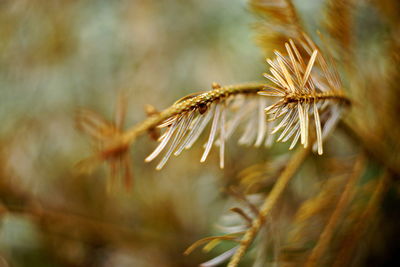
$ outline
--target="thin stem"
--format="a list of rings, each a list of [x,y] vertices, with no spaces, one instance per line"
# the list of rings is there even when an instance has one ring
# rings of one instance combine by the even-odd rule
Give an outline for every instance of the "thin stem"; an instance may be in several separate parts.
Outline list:
[[[136,124],[125,132],[122,136],[122,143],[130,143],[134,141],[136,137],[147,132],[149,130],[154,128],[161,123],[167,119],[175,115],[191,110],[198,108],[201,105],[206,105],[222,98],[226,98],[233,95],[242,94],[257,94],[257,92],[263,90],[267,84],[259,83],[249,83],[247,84],[231,85],[217,88],[195,96],[174,104],[160,113],[150,117],[140,123]]]
[[[304,149],[300,147],[292,157],[278,179],[265,201],[261,207],[258,217],[253,221],[251,228],[248,229],[242,238],[240,246],[231,259],[227,267],[236,267],[248,248],[251,244],[257,234],[271,211],[287,186],[290,181],[304,161],[310,152],[310,148]]]

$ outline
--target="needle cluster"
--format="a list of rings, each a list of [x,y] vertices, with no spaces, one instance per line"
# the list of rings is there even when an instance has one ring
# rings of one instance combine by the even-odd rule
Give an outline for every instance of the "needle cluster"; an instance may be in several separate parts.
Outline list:
[[[159,144],[155,150],[144,160],[147,162],[152,161],[164,151],[166,151],[156,168],[159,170],[164,166],[172,154],[176,156],[180,155],[185,149],[190,149],[206,129],[210,127],[208,138],[204,145],[204,151],[200,161],[203,162],[207,159],[213,145],[219,146],[220,168],[224,168],[225,142],[234,134],[238,127],[243,126],[243,132],[238,142],[243,145],[253,145],[259,147],[264,143],[267,147],[272,141],[267,134],[268,127],[265,122],[267,119],[263,110],[269,100],[252,95],[242,96],[235,95],[230,97],[222,98],[217,101],[199,105],[196,107],[185,112],[173,116],[156,127],[161,128],[165,128],[164,134],[159,138]]]
[[[285,142],[292,140],[290,149],[294,148],[298,141],[306,148],[309,144],[309,135],[312,128],[315,132],[316,136],[316,141],[314,148],[321,155],[323,152],[323,141],[330,132],[340,117],[341,110],[343,105],[349,104],[349,100],[344,96],[341,83],[339,76],[332,66],[328,66],[327,62],[318,47],[304,34],[304,42],[301,43],[301,51],[296,45],[294,41],[290,39],[285,45],[286,50],[284,54],[275,50],[274,52],[276,56],[275,60],[268,59],[267,61],[270,66],[270,73],[266,73],[265,77],[271,81],[274,85],[268,87],[263,91],[259,92],[260,95],[276,97],[280,98],[277,102],[269,106],[265,109],[270,121],[276,122],[277,126],[272,130],[271,135],[281,131],[277,141]],[[311,121],[311,116],[313,119],[313,124]]]

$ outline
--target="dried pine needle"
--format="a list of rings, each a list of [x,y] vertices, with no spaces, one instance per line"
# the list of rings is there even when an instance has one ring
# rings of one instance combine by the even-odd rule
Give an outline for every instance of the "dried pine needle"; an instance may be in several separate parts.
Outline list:
[[[331,131],[339,119],[343,106],[349,105],[350,102],[344,94],[339,78],[333,66],[328,66],[321,52],[311,39],[304,34],[300,50],[292,39],[285,46],[287,54],[286,56],[276,51],[274,60],[268,59],[271,75],[266,73],[265,77],[271,81],[274,85],[258,93],[261,95],[277,97],[278,101],[266,108],[265,111],[272,121],[282,118],[277,126],[273,129],[272,133],[282,132],[276,141],[286,142],[293,137],[290,149],[294,148],[300,138],[301,144],[305,147],[309,145],[310,125],[310,117],[313,116],[315,125],[314,129],[316,137],[316,142],[313,147],[320,155],[323,153],[323,141]],[[300,55],[308,53],[308,64],[305,64],[306,60]]]

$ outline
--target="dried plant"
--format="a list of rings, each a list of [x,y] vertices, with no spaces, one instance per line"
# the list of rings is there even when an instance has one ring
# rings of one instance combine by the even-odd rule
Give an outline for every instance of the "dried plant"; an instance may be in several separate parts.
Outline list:
[[[59,261],[68,266],[113,266],[113,260],[92,255],[113,250],[127,254],[144,252],[147,266],[192,266],[191,257],[202,267],[218,266],[227,262],[227,267],[251,266],[365,266],[375,246],[382,246],[391,230],[388,200],[398,205],[398,178],[400,174],[400,128],[397,117],[400,93],[398,83],[400,77],[398,25],[400,19],[399,4],[394,0],[376,1],[326,0],[321,21],[303,23],[303,16],[292,0],[249,0],[249,9],[260,18],[254,25],[257,43],[265,54],[267,70],[262,81],[224,86],[213,82],[210,89],[184,96],[165,109],[159,110],[149,104],[144,107],[147,118],[125,128],[126,117],[131,114],[128,108],[128,94],[122,89],[117,96],[113,120],[105,119],[98,113],[87,108],[78,109],[75,120],[77,128],[88,136],[93,145],[93,154],[76,165],[79,172],[69,172],[60,167],[61,179],[43,190],[56,195],[54,204],[30,188],[8,178],[22,176],[16,167],[20,164],[22,171],[39,165],[27,155],[34,141],[29,143],[16,131],[11,131],[8,139],[0,139],[0,214],[2,219],[10,215],[25,216],[42,232],[44,245]],[[198,226],[209,222],[203,211],[195,209],[188,202],[200,199],[205,207],[214,201],[208,196],[211,186],[201,192],[197,184],[184,185],[182,180],[156,180],[139,178],[133,187],[133,166],[141,165],[136,160],[144,150],[140,138],[145,135],[151,136],[152,153],[146,146],[144,161],[148,163],[158,160],[154,169],[161,171],[168,163],[175,166],[170,158],[184,154],[181,159],[191,164],[196,147],[201,150],[200,162],[204,163],[216,149],[219,156],[219,165],[227,179],[220,181],[226,188],[218,204],[226,202],[230,213],[222,213],[214,230],[208,232]],[[360,28],[362,16],[372,13],[379,29],[376,38]],[[102,172],[93,171],[104,162],[108,168],[106,193],[101,186],[94,186],[93,178],[102,177]],[[249,152],[231,153],[230,141],[235,139],[239,145],[258,148]],[[241,160],[247,158],[260,160],[240,172]],[[113,195],[120,180],[126,186],[125,194]],[[117,205],[128,206],[132,205],[133,214],[125,214],[123,209],[114,209]],[[147,64],[157,57],[150,50],[145,55]],[[209,260],[196,255],[195,251],[201,246]],[[190,169],[183,167],[175,169],[177,178]],[[0,262],[7,262],[8,255],[0,250]],[[70,204],[65,208],[57,208],[57,201]],[[80,260],[73,261],[68,253],[79,255]],[[138,167],[138,174],[154,171]],[[159,38],[156,29],[154,34],[143,38]],[[75,248],[63,250],[53,244]],[[150,87],[154,87],[152,70]],[[378,44],[374,38],[385,41]],[[133,194],[137,203],[131,203]],[[63,179],[72,176],[78,179]],[[134,266],[143,263],[134,261]]]
[[[161,155],[156,170],[162,169],[172,155],[180,155],[184,150],[192,147],[206,129],[210,128],[200,161],[205,161],[214,145],[219,146],[220,169],[225,167],[225,144],[239,127],[243,126],[242,135],[239,139],[238,144],[270,147],[274,138],[278,142],[292,141],[288,150],[294,149],[299,140],[304,149],[299,149],[288,161],[283,170],[274,175],[274,182],[264,201],[256,206],[247,200],[246,196],[239,196],[247,205],[248,211],[238,207],[230,209],[243,220],[241,224],[228,227],[223,235],[204,238],[196,242],[185,251],[187,255],[197,247],[206,244],[204,249],[207,253],[222,241],[234,241],[237,245],[200,266],[215,266],[229,259],[228,267],[236,267],[262,228],[265,222],[271,220],[271,212],[278,203],[289,183],[304,163],[312,149],[320,155],[324,152],[323,143],[350,107],[351,102],[344,92],[344,87],[334,60],[323,37],[324,49],[317,46],[305,32],[292,2],[288,0],[251,0],[250,7],[264,19],[256,28],[259,33],[259,43],[269,58],[274,54],[274,59],[266,59],[269,66],[269,73],[264,74],[269,83],[222,86],[214,82],[210,91],[195,93],[182,98],[162,112],[153,112],[149,118],[125,131],[118,133],[111,144],[107,144],[103,151],[113,151],[113,157],[121,158],[140,135],[160,129],[164,132],[158,139],[159,144],[144,161],[149,162]],[[351,202],[351,195],[365,165],[358,162],[339,199],[335,197],[337,192],[337,186],[330,183],[344,180],[330,180],[317,196],[305,201],[298,211],[293,223],[297,230],[296,239],[287,239],[293,243],[306,234],[305,220],[312,220],[315,214],[321,216],[323,209],[334,209],[315,245],[301,261],[308,266],[315,266],[328,248],[328,243],[332,241],[334,232],[340,219]],[[351,44],[350,2],[329,2],[327,24],[329,37],[334,39],[346,53],[342,55],[349,63]],[[266,169],[258,173],[257,167],[249,170],[250,178],[246,174],[245,191],[255,184],[261,184],[265,181],[271,181],[272,173]],[[339,9],[347,13],[343,23],[337,23]],[[347,127],[353,136],[360,133],[352,127]],[[370,146],[366,146],[366,151],[375,155]],[[336,208],[331,205],[338,201]]]
[[[283,130],[277,141],[285,142],[294,136],[290,149],[294,147],[300,138],[303,145],[307,148],[309,136],[309,115],[313,114],[317,142],[315,146],[319,155],[323,153],[322,142],[338,122],[343,106],[350,105],[350,100],[344,95],[338,74],[330,67],[319,49],[304,33],[304,40],[300,51],[291,39],[285,45],[287,52],[287,57],[276,51],[277,58],[273,61],[268,59],[271,74],[264,75],[276,85],[253,84],[222,87],[218,84],[214,83],[211,91],[197,93],[184,97],[162,112],[153,114],[146,120],[123,133],[114,134],[111,138],[106,136],[107,142],[103,142],[104,149],[102,153],[103,157],[120,157],[127,152],[127,147],[141,134],[152,131],[156,128],[166,129],[158,139],[160,144],[144,161],[149,162],[154,160],[163,150],[167,151],[155,169],[161,170],[173,153],[177,157],[183,150],[191,148],[210,122],[212,121],[208,140],[204,146],[204,152],[200,161],[205,161],[214,143],[218,145],[220,150],[220,168],[224,168],[224,155],[225,143],[241,123],[247,121],[243,134],[239,140],[239,144],[259,146],[263,143],[267,146],[271,145],[272,137],[268,138],[268,129],[272,127],[277,119],[283,117],[279,124],[270,132],[271,136],[278,131]],[[282,97],[271,106],[266,105],[271,99],[257,97],[257,93],[262,96]],[[83,125],[94,124],[84,116],[78,122]],[[302,55],[306,53],[310,56],[307,65]],[[267,124],[264,110],[271,118]],[[99,127],[101,132],[106,127]]]
[[[239,144],[248,145],[254,144],[258,148],[265,141],[265,145],[269,145],[269,140],[267,137],[267,127],[265,124],[265,114],[263,111],[266,101],[263,99],[258,99],[254,96],[246,96],[249,92],[239,96],[222,96],[218,99],[209,103],[205,100],[209,98],[210,93],[215,94],[220,87],[219,85],[213,85],[213,92],[196,94],[192,96],[185,97],[181,100],[177,101],[175,105],[199,96],[202,98],[201,103],[186,111],[171,117],[156,127],[161,128],[166,128],[164,134],[159,138],[160,144],[144,161],[150,162],[161,153],[168,143],[171,143],[164,156],[156,168],[160,170],[165,164],[173,152],[176,157],[185,149],[190,149],[211,121],[211,128],[208,140],[204,147],[204,152],[201,158],[201,162],[205,161],[214,143],[219,145],[220,168],[224,168],[224,156],[225,142],[229,139],[240,124],[247,121],[243,134],[239,140]]]
[[[77,167],[82,172],[91,172],[97,165],[103,161],[108,161],[110,172],[110,178],[111,180],[108,186],[108,190],[110,190],[114,180],[122,177],[127,188],[130,188],[132,177],[131,162],[131,158],[128,152],[130,146],[124,145],[109,149],[106,147],[120,139],[123,132],[122,128],[124,123],[126,111],[126,104],[122,93],[119,97],[116,105],[115,118],[114,122],[110,122],[101,117],[100,115],[90,110],[84,109],[79,110],[77,117],[77,127],[81,130],[89,135],[93,139],[96,152],[95,156],[83,161],[79,162]]]
[[[269,58],[267,61],[271,67],[270,71],[272,75],[264,74],[276,86],[268,86],[266,90],[258,93],[261,95],[276,97],[280,97],[281,99],[266,109],[267,114],[271,116],[272,121],[282,117],[281,121],[274,129],[271,134],[283,129],[282,133],[277,140],[285,142],[294,136],[290,149],[294,148],[300,136],[301,143],[307,148],[309,136],[309,115],[313,114],[315,128],[317,140],[316,147],[320,156],[323,152],[322,144],[324,140],[338,121],[340,117],[342,106],[350,104],[350,101],[344,95],[339,77],[336,71],[329,68],[325,59],[321,52],[311,40],[304,34],[307,44],[303,43],[303,48],[310,57],[307,66],[294,42],[291,39],[285,46],[287,53],[287,57],[275,50],[276,58],[273,62]],[[314,67],[316,61],[320,68]]]

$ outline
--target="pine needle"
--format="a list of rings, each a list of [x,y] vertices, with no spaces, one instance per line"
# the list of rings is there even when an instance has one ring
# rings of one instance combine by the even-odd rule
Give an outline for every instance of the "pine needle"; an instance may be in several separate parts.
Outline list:
[[[293,137],[292,142],[289,149],[293,149],[300,137],[300,143],[306,148],[309,143],[310,129],[314,130],[316,137],[316,142],[312,147],[321,155],[323,152],[323,140],[327,137],[334,127],[340,117],[342,108],[350,104],[350,102],[342,90],[340,79],[333,66],[329,66],[320,50],[307,35],[303,34],[303,39],[299,48],[292,39],[285,46],[287,55],[275,51],[276,58],[274,60],[268,59],[267,61],[271,67],[270,71],[272,75],[266,74],[265,76],[275,85],[267,88],[258,94],[263,95],[279,97],[277,101],[265,109],[266,114],[270,117],[269,121],[273,121],[281,119],[277,126],[273,129],[272,134],[282,131],[277,141],[285,142]],[[315,127],[310,126],[310,116],[314,119],[313,123]],[[308,62],[306,66],[306,60],[302,54],[308,54]]]

